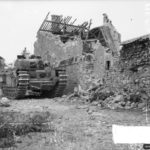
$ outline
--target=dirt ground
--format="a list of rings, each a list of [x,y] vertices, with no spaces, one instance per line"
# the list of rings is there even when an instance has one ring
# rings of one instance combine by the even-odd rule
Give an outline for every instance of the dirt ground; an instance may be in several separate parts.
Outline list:
[[[8,112],[20,112],[25,114],[37,111],[39,112],[45,110],[51,112],[55,116],[51,122],[51,124],[55,130],[50,132],[30,133],[26,135],[20,137],[21,141],[20,143],[17,143],[16,147],[12,150],[132,150],[131,145],[125,144],[114,144],[112,137],[112,124],[127,125],[146,125],[145,113],[138,111],[130,111],[128,110],[124,111],[103,109],[97,106],[94,106],[88,103],[83,103],[77,101],[73,102],[66,102],[64,98],[56,98],[54,99],[37,99],[23,100],[17,101],[15,100],[11,102],[11,107],[1,108],[1,110]]]

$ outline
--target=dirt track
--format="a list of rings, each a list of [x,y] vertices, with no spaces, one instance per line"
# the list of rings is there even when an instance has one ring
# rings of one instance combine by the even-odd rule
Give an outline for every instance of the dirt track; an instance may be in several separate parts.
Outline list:
[[[13,101],[10,107],[2,109],[8,111],[16,111],[24,113],[30,113],[30,112],[46,110],[54,114],[55,118],[51,121],[54,128],[54,132],[36,133],[30,133],[26,136],[22,136],[21,139],[22,143],[17,144],[16,150],[130,150],[129,145],[117,145],[113,144],[112,135],[112,124],[129,125],[141,125],[145,124],[145,114],[141,112],[129,111],[119,111],[104,109],[100,109],[99,107],[90,105],[88,103],[84,104],[78,102],[70,103],[72,102],[67,102],[63,99],[56,99],[52,100],[48,99],[41,100],[31,100]]]

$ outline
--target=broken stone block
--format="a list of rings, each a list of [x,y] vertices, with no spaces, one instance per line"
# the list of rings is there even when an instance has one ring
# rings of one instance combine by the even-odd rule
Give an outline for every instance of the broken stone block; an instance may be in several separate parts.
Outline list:
[[[120,109],[124,109],[124,107],[122,105],[118,104],[117,108]]]
[[[135,108],[137,105],[137,104],[133,102],[132,104],[131,102],[131,108]]]
[[[109,108],[113,110],[114,110],[120,107],[120,105],[116,103],[117,104],[114,104],[108,105]]]
[[[111,96],[105,99],[105,103],[112,103],[113,99],[113,97]]]
[[[66,98],[67,96],[68,95],[63,95],[62,98]]]
[[[0,101],[0,106],[5,107],[9,107],[10,105],[10,100],[8,98],[4,97],[2,97]]]
[[[96,106],[101,107],[102,107],[102,105],[100,103]]]
[[[92,105],[97,106],[99,103],[99,101],[94,101],[93,100]]]
[[[140,109],[144,108],[146,104],[144,103],[139,103],[138,106],[139,110]]]
[[[126,104],[126,106],[131,106],[131,102],[129,101],[127,101]]]
[[[127,110],[132,108],[130,107],[132,106],[125,106],[124,109],[128,109]]]
[[[123,101],[119,102],[119,104],[123,107],[124,107],[126,103]]]
[[[113,98],[113,103],[116,103],[124,100],[123,95],[117,95],[117,96]]]

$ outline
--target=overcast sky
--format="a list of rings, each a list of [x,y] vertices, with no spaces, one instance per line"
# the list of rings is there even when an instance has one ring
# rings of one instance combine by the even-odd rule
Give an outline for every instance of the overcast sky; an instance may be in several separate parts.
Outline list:
[[[25,46],[32,54],[34,49],[33,45],[36,39],[36,34],[43,20],[48,12],[50,11],[50,14],[55,14],[67,16],[71,16],[75,19],[76,17],[77,19],[76,25],[92,19],[92,27],[98,26],[102,25],[103,21],[102,13],[107,13],[107,14],[116,28],[121,34],[122,38],[122,41],[130,39],[139,36],[150,33],[150,2],[136,0],[132,1],[123,0],[121,1],[100,1],[96,0],[70,1],[44,1],[39,1],[1,1],[0,4],[0,56],[4,57],[7,62],[11,62],[16,59],[16,55],[21,53]]]

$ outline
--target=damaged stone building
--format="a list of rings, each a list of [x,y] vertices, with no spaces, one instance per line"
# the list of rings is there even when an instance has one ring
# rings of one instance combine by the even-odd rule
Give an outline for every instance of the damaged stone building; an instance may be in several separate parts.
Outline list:
[[[34,45],[34,54],[42,56],[43,61],[49,61],[52,65],[56,66],[60,64],[66,67],[68,76],[68,85],[66,89],[67,93],[73,91],[74,87],[80,85],[84,89],[88,89],[92,82],[93,84],[95,79],[99,78],[101,80],[104,76],[105,72],[106,72],[112,68],[114,63],[116,59],[118,59],[121,41],[121,37],[106,14],[103,14],[103,25],[98,27],[92,28],[91,30],[91,19],[89,22],[85,22],[80,25],[75,25],[76,19],[71,22],[72,17],[69,16],[64,18],[63,16],[51,15],[51,19],[49,19],[49,13],[44,20],[37,34],[37,39]]]

